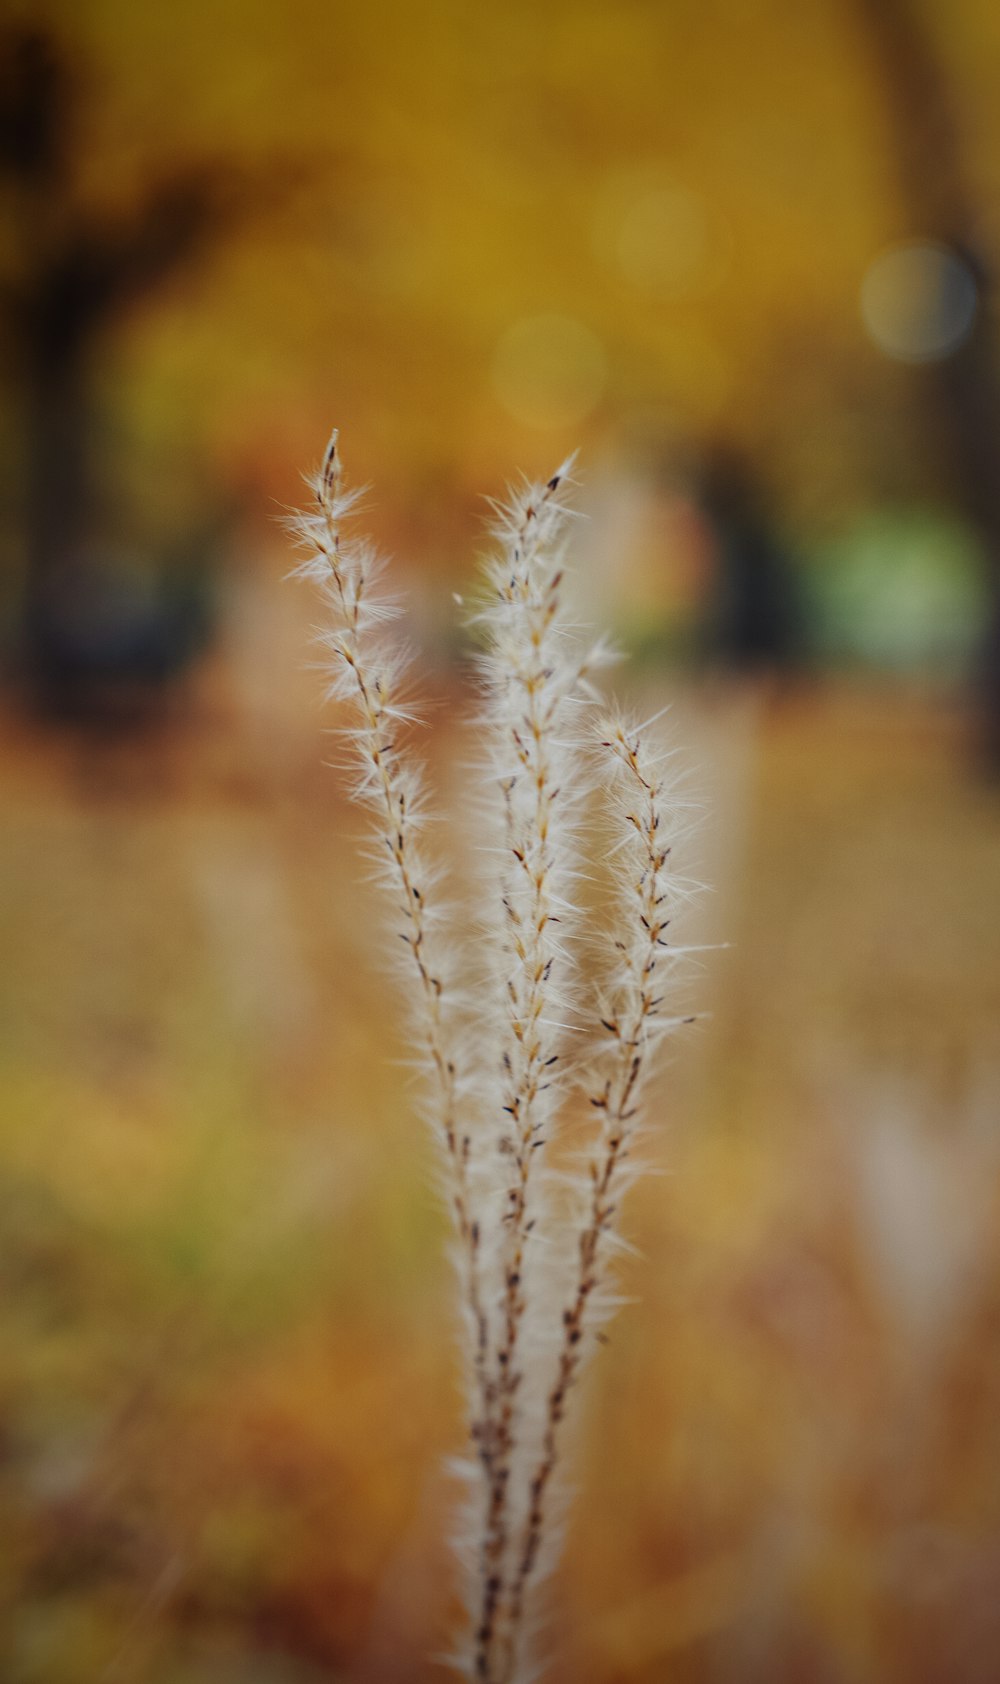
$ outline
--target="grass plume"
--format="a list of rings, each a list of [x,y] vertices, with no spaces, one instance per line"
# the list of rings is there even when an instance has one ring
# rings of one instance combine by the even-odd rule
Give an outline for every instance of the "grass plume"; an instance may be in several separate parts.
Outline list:
[[[409,748],[405,664],[390,629],[397,610],[378,590],[379,560],[369,544],[343,535],[358,494],[345,490],[337,433],[312,484],[315,505],[291,522],[306,555],[296,571],[317,586],[325,612],[320,639],[330,671],[329,696],[347,712],[354,795],[370,810],[377,859],[404,950],[413,1039],[425,1077],[426,1108],[441,1154],[458,1258],[471,1456],[462,1550],[467,1622],[454,1659],[461,1676],[485,1684],[518,1684],[537,1673],[537,1589],[556,1556],[559,1469],[564,1421],[588,1353],[613,1305],[609,1268],[618,1248],[621,1199],[638,1170],[634,1149],[647,1086],[662,1037],[686,1019],[665,1012],[664,978],[678,958],[669,936],[673,901],[684,893],[670,866],[679,808],[649,730],[605,715],[592,679],[610,658],[607,645],[582,638],[565,602],[568,462],[542,485],[525,485],[497,509],[479,624],[483,633],[481,733],[488,783],[496,797],[483,884],[491,949],[472,1028],[451,957],[475,921],[448,913],[423,837],[426,803],[422,773]],[[604,944],[606,979],[599,999],[589,983],[577,936],[583,834],[600,783],[608,806],[620,882]],[[567,1193],[548,1165],[550,1143],[561,1129],[585,1165]]]

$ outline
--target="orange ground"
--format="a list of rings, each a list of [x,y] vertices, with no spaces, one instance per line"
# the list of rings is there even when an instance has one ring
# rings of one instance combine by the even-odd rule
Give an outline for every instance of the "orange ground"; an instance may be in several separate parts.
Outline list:
[[[392,1016],[352,842],[360,822],[323,768],[315,713],[279,719],[205,704],[154,742],[85,750],[5,723],[0,751],[9,792],[0,848],[2,1131],[0,1135],[0,1596],[6,1605],[2,1676],[12,1684],[378,1684],[443,1676],[430,1661],[446,1611],[447,1452],[459,1443],[441,1230],[389,1030]],[[643,1255],[626,1270],[627,1307],[595,1369],[577,1455],[578,1497],[553,1606],[554,1684],[828,1684],[988,1684],[1000,1645],[1000,800],[970,775],[962,720],[924,701],[819,690],[776,700],[722,692],[679,697],[671,730],[687,743],[710,809],[695,852],[714,889],[698,916],[696,939],[730,939],[692,984],[693,1004],[710,1012],[661,1083],[664,1167],[634,1200],[631,1229]],[[436,767],[447,766],[457,708],[440,708],[429,740]]]

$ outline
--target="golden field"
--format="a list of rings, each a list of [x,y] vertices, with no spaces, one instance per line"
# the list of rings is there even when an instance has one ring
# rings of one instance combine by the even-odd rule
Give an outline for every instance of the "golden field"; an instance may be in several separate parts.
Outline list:
[[[5,727],[3,1048],[2,1553],[6,1678],[19,1684],[432,1679],[447,1609],[448,1453],[461,1448],[444,1240],[372,931],[373,898],[353,850],[361,822],[326,769],[316,709],[265,718],[208,686],[158,739],[85,748]],[[677,694],[669,731],[688,751],[707,810],[691,858],[713,884],[694,921],[700,938],[729,940],[690,985],[702,1012],[658,1089],[660,1169],[635,1197],[629,1229],[642,1254],[625,1270],[626,1307],[594,1366],[576,1457],[577,1501],[552,1605],[553,1679],[602,1684],[660,1680],[989,1680],[999,1638],[995,1589],[1000,1565],[1000,1134],[998,797],[970,776],[962,715],[926,699],[826,687],[772,695],[724,684]],[[440,783],[462,743],[460,691],[443,690],[428,743]]]

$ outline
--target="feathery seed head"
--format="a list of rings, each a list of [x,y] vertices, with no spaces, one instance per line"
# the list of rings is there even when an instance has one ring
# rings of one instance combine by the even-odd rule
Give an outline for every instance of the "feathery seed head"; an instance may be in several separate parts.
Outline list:
[[[423,1111],[439,1144],[441,1192],[452,1219],[473,1455],[463,1465],[467,1496],[461,1557],[470,1623],[457,1669],[481,1684],[523,1684],[532,1675],[538,1586],[557,1558],[564,1498],[557,1479],[565,1422],[586,1358],[617,1303],[609,1265],[629,1247],[619,1231],[622,1198],[638,1175],[643,1099],[659,1043],[682,1020],[662,1010],[680,950],[672,946],[673,910],[691,891],[673,870],[672,851],[681,808],[666,759],[650,743],[649,728],[597,709],[596,677],[616,656],[606,640],[588,641],[566,606],[569,458],[545,483],[521,483],[493,513],[494,550],[485,565],[485,599],[474,620],[482,635],[481,786],[479,908],[462,919],[479,972],[473,993],[455,982],[456,920],[443,898],[444,868],[426,849],[429,797],[408,737],[416,715],[407,693],[407,657],[390,631],[400,609],[379,587],[383,562],[371,545],[346,530],[361,493],[346,489],[337,431],[310,486],[316,505],[288,522],[303,557],[294,572],[314,584],[324,613],[316,638],[331,699],[339,705],[354,794],[371,816],[368,856],[392,909],[395,968],[404,977]],[[582,962],[580,893],[590,808],[600,781],[615,834],[610,853],[617,884],[611,926],[602,932],[603,978],[595,991]],[[551,1142],[567,1124],[568,1100],[581,1092],[588,1101],[561,1166],[552,1159]]]

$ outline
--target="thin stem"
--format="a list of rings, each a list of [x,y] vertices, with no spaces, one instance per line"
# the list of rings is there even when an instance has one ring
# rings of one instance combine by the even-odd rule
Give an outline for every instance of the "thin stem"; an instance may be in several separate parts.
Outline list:
[[[371,591],[370,573],[361,551],[346,557],[341,532],[344,504],[342,463],[336,430],[330,440],[315,488],[322,524],[318,532],[308,522],[302,529],[311,534],[316,550],[315,566],[338,622],[328,645],[352,679],[360,724],[356,738],[365,776],[361,792],[380,815],[380,825],[406,926],[400,934],[410,953],[420,989],[424,1035],[437,1095],[438,1125],[449,1167],[451,1208],[464,1256],[464,1291],[475,1334],[474,1375],[481,1408],[485,1410],[488,1322],[479,1285],[481,1226],[474,1213],[470,1173],[471,1139],[459,1122],[457,1069],[445,1015],[446,985],[432,954],[427,897],[415,843],[416,793],[412,769],[406,767],[397,743],[400,710],[394,705],[389,665],[370,646],[365,631]]]
[[[601,1022],[613,1041],[610,1071],[601,1086],[588,1097],[601,1116],[601,1133],[590,1167],[590,1192],[579,1240],[575,1284],[562,1315],[562,1336],[555,1379],[548,1394],[541,1453],[529,1485],[529,1507],[518,1548],[518,1558],[510,1593],[509,1623],[516,1629],[522,1621],[525,1600],[544,1537],[547,1492],[558,1462],[560,1433],[568,1395],[582,1365],[588,1308],[601,1281],[602,1252],[616,1215],[615,1189],[638,1111],[639,1088],[645,1072],[651,1029],[661,1004],[656,974],[666,941],[664,873],[671,849],[663,843],[659,785],[647,768],[640,737],[630,740],[623,727],[617,725],[604,743],[638,797],[638,811],[627,810],[623,818],[634,832],[640,875],[631,888],[631,927],[623,947],[625,974],[615,1015]]]
[[[502,1109],[507,1120],[500,1148],[509,1173],[504,1206],[500,1331],[493,1359],[497,1402],[487,1458],[487,1502],[481,1564],[481,1604],[475,1635],[475,1675],[496,1684],[509,1677],[517,1631],[499,1620],[506,1588],[512,1474],[517,1445],[517,1399],[524,1379],[519,1360],[520,1339],[527,1305],[525,1282],[526,1248],[534,1225],[532,1191],[535,1164],[544,1154],[557,1042],[544,1020],[559,952],[551,927],[558,923],[555,888],[567,848],[560,824],[554,743],[566,690],[564,663],[558,650],[561,570],[554,569],[547,550],[562,514],[556,499],[563,477],[561,471],[527,502],[509,531],[506,564],[496,589],[503,634],[497,654],[500,752],[518,769],[503,781],[508,868],[503,881],[504,941],[511,964],[505,987],[507,1028],[502,1056]]]

